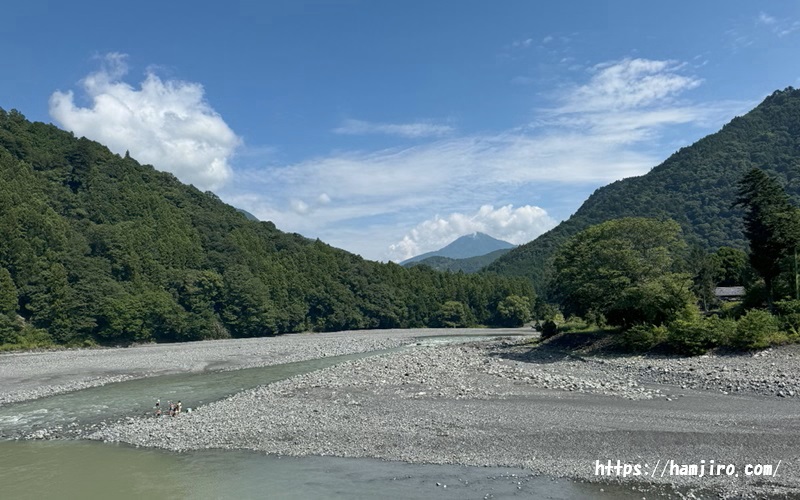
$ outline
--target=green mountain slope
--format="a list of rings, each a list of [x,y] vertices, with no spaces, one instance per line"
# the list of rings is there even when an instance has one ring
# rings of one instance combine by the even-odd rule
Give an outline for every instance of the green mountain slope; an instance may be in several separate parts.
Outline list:
[[[191,340],[232,336],[259,336],[306,330],[407,327],[435,325],[443,302],[458,301],[467,305],[468,321],[489,324],[495,320],[497,303],[510,294],[532,297],[530,285],[524,280],[438,273],[425,267],[407,270],[398,265],[375,263],[317,241],[279,231],[272,223],[251,221],[211,193],[202,192],[127,156],[116,155],[100,144],[74,136],[51,125],[29,122],[19,112],[0,110],[0,344],[23,343],[18,336],[35,326],[61,344],[86,340],[114,342]]]
[[[718,132],[680,150],[645,175],[618,181],[595,191],[572,217],[533,241],[516,248],[487,267],[486,272],[530,278],[537,289],[543,289],[552,253],[565,240],[588,226],[612,219],[630,216],[672,218],[681,225],[687,240],[712,248],[728,246],[745,249],[746,241],[742,232],[742,211],[731,208],[736,196],[736,182],[752,167],[760,167],[781,182],[796,201],[800,196],[800,91],[790,88],[775,92],[745,116],[735,118]]]
[[[401,264],[405,267],[411,267],[421,265],[427,266],[438,271],[476,273],[510,251],[510,249],[500,249],[492,252],[474,257],[464,258],[458,259],[440,256],[433,256],[417,261]]]

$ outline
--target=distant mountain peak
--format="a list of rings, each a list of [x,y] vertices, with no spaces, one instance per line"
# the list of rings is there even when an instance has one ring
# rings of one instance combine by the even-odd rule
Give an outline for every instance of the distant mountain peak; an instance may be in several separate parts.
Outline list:
[[[497,239],[485,233],[478,231],[463,235],[441,249],[415,256],[400,263],[402,265],[423,260],[427,258],[437,256],[455,259],[460,259],[481,256],[498,250],[515,248],[515,245],[505,241]]]

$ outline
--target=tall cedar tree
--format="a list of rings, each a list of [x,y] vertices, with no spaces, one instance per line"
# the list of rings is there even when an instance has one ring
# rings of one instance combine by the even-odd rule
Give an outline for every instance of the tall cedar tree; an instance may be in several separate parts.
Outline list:
[[[753,168],[739,181],[738,197],[735,204],[744,207],[745,211],[744,223],[746,235],[750,245],[749,260],[752,266],[764,281],[768,302],[771,308],[774,297],[774,283],[782,270],[781,261],[794,252],[800,238],[800,228],[797,208],[792,205],[784,189],[761,169]]]

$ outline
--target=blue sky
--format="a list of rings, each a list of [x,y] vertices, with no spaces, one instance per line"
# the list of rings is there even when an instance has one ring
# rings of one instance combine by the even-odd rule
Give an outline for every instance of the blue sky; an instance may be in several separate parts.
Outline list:
[[[33,120],[51,122],[149,163],[289,231],[317,238],[375,260],[399,260],[443,246],[461,235],[480,230],[517,244],[529,241],[573,213],[594,189],[620,178],[643,174],[675,152],[749,110],[774,90],[800,84],[800,1],[649,2],[633,1],[335,1],[125,2],[47,2],[32,0],[4,5],[0,27],[0,51],[6,59],[0,85],[0,108],[17,109]]]

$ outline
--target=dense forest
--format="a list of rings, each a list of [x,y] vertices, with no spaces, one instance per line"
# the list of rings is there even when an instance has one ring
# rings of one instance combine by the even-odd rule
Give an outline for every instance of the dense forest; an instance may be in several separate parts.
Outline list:
[[[527,279],[441,273],[424,266],[407,269],[395,264],[379,264],[299,235],[280,232],[272,223],[253,221],[212,194],[181,183],[173,176],[111,152],[104,146],[43,123],[31,123],[20,112],[0,110],[0,345],[117,343],[259,336],[299,331],[405,327],[518,324],[527,317],[534,295]]]
[[[538,292],[544,291],[552,271],[552,258],[558,247],[572,236],[590,226],[621,217],[649,217],[675,220],[681,227],[688,244],[698,244],[710,250],[725,246],[742,249],[747,248],[741,208],[734,206],[737,195],[737,183],[753,166],[762,169],[786,188],[790,198],[796,202],[800,197],[800,91],[790,87],[783,91],[777,91],[744,116],[735,118],[718,132],[680,150],[645,175],[615,182],[594,192],[572,217],[530,243],[517,247],[488,266],[485,272],[511,276],[522,276],[531,280]]]
[[[420,265],[424,265],[440,271],[472,273],[476,273],[510,251],[510,249],[500,249],[480,256],[464,258],[452,258],[440,256],[433,256],[417,261],[410,262],[402,264],[405,267],[411,267]]]

